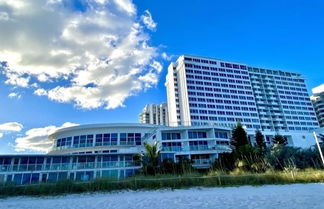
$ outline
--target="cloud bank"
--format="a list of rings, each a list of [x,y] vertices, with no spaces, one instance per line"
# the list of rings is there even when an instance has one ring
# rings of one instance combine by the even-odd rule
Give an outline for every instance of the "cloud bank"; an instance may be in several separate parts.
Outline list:
[[[24,88],[34,88],[34,95],[45,96],[54,101],[65,103],[72,103],[81,108],[90,109],[102,107],[111,109],[123,106],[125,99],[157,84],[159,75],[162,69],[161,65],[157,60],[158,55],[157,48],[150,45],[150,30],[155,30],[157,25],[154,21],[150,12],[146,10],[142,16],[138,15],[135,5],[129,0],[35,0],[31,1],[19,0],[0,0],[0,40],[6,40],[1,42],[0,59],[2,66],[0,70],[6,77],[6,84]]]
[[[26,132],[24,137],[20,137],[15,140],[16,144],[15,145],[15,151],[20,152],[22,152],[27,150],[31,151],[44,152],[48,152],[52,145],[52,141],[48,140],[48,136],[53,133],[57,130],[63,128],[80,125],[73,123],[67,122],[63,124],[61,124],[63,125],[58,127],[56,126],[50,126],[39,128],[34,128],[27,131]]]

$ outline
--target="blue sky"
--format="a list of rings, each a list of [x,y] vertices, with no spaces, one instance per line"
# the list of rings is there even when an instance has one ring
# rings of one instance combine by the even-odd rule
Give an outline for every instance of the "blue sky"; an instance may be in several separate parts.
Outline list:
[[[38,145],[31,140],[45,142],[32,133],[25,135],[28,130],[52,126],[59,127],[66,122],[81,124],[94,123],[127,122],[137,122],[139,113],[146,104],[166,101],[164,84],[167,67],[170,61],[162,58],[161,54],[166,53],[174,59],[181,54],[191,54],[211,57],[240,62],[261,67],[285,70],[302,73],[306,79],[309,91],[314,87],[324,83],[324,12],[324,1],[300,1],[296,0],[284,1],[240,1],[236,0],[222,1],[193,0],[189,1],[169,1],[136,0],[132,2],[125,0],[125,5],[107,5],[103,8],[95,3],[95,10],[108,10],[121,18],[115,20],[105,16],[100,18],[107,18],[111,23],[104,32],[98,29],[97,25],[90,23],[70,32],[77,39],[77,33],[90,35],[92,31],[103,33],[110,31],[109,27],[122,27],[115,31],[110,32],[112,45],[119,45],[118,38],[129,34],[129,28],[132,23],[139,22],[143,28],[137,30],[144,36],[135,41],[139,43],[146,42],[151,48],[137,48],[147,59],[135,67],[142,69],[135,75],[136,79],[147,75],[151,79],[140,80],[130,88],[129,80],[122,85],[117,85],[112,87],[114,91],[105,91],[106,86],[100,87],[100,94],[96,95],[91,103],[76,104],[79,98],[68,95],[66,101],[61,99],[62,92],[55,91],[51,95],[49,92],[57,87],[67,88],[63,92],[76,92],[68,87],[98,85],[89,81],[85,82],[81,79],[74,81],[72,77],[80,75],[70,73],[69,63],[62,61],[64,69],[69,72],[50,75],[45,70],[45,78],[36,76],[32,70],[27,69],[20,71],[13,69],[9,71],[1,70],[0,79],[0,124],[11,122],[16,122],[24,126],[15,131],[9,130],[0,131],[4,135],[0,139],[0,153],[11,153],[16,151],[40,151],[32,147]],[[53,33],[61,30],[60,25],[67,22],[67,17],[63,17],[60,23],[47,16],[39,22],[39,27],[30,24],[36,24],[32,22],[24,22],[20,25],[10,24],[5,25],[8,30],[22,31],[31,26],[41,33],[40,40],[55,36],[48,29],[43,29],[49,22],[59,29]],[[60,9],[68,14],[79,14],[73,18],[82,21],[82,15],[96,19],[92,14],[86,14],[87,9],[85,4],[75,1],[75,5],[54,5],[56,9]],[[100,104],[99,100],[112,94],[117,98],[115,94],[120,91],[125,92],[123,101],[119,101],[111,108],[107,109],[115,100],[106,100]],[[0,26],[2,21],[10,21],[11,14],[6,15],[8,6],[0,0]],[[29,78],[29,83],[23,86],[12,81],[8,82],[9,77],[17,74],[22,78]],[[4,49],[13,49],[27,58],[26,54],[20,46],[11,47],[10,42],[15,43],[11,37]],[[159,63],[163,66],[162,70],[158,67],[147,69],[154,61]],[[81,103],[92,97],[92,91],[86,91],[87,98],[80,97]],[[0,61],[7,61],[9,55],[2,55],[0,50]],[[137,59],[139,57],[134,57],[127,60],[122,60],[121,65]],[[40,64],[36,62],[31,65],[36,72]],[[47,52],[47,48],[36,47],[35,50]],[[14,139],[19,137],[23,138],[18,146]],[[95,44],[89,45],[87,50],[91,52]],[[77,52],[80,48],[71,48],[71,52]],[[25,66],[21,63],[8,68]],[[0,27],[1,34],[5,32],[5,27]],[[46,91],[36,94],[38,88]],[[39,12],[39,16],[33,18],[41,18],[43,13]],[[84,41],[94,43],[92,39]],[[5,37],[0,36],[3,43]],[[94,68],[100,72],[99,66]],[[26,32],[27,40],[30,34]],[[14,93],[11,98],[7,95]],[[125,45],[122,49],[128,50]],[[108,75],[111,71],[105,71]],[[89,58],[88,62],[94,61]]]

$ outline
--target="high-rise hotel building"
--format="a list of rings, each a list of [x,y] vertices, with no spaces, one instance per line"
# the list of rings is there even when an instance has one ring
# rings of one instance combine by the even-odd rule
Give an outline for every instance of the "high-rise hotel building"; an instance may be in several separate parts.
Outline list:
[[[318,124],[312,104],[309,98],[304,80],[300,74],[278,70],[273,70],[254,67],[241,63],[220,60],[216,59],[194,56],[190,56],[185,55],[179,57],[176,62],[169,64],[166,82],[169,119],[170,126],[213,124],[227,126],[233,126],[239,121],[245,126],[248,131],[258,129],[274,133],[277,132],[284,132],[295,131],[299,132],[312,130],[318,128]]]
[[[261,126],[262,130],[273,130],[278,131],[282,130],[287,131],[309,131],[318,128],[318,124],[315,113],[306,88],[305,81],[300,74],[296,73],[277,70],[264,69],[255,67],[248,67],[248,70],[260,119]]]

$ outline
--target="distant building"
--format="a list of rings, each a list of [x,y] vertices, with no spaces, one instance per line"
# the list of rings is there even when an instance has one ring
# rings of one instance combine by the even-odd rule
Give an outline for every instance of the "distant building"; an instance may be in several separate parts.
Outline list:
[[[317,87],[312,89],[312,91],[313,95],[310,98],[313,104],[313,106],[315,110],[317,118],[321,127],[324,127],[324,84],[321,85]]]
[[[159,104],[149,104],[145,106],[139,116],[139,122],[142,123],[150,124],[163,125],[168,125],[168,114],[167,105],[166,103],[163,103]]]

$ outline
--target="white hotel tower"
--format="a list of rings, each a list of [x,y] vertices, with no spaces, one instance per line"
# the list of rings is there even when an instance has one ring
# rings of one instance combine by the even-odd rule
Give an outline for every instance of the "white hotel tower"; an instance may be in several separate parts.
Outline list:
[[[307,146],[313,142],[310,131],[318,128],[318,124],[312,104],[309,98],[304,80],[300,74],[275,70],[252,67],[242,63],[232,62],[203,57],[183,55],[178,58],[176,62],[169,64],[166,81],[169,121],[170,126],[181,126],[200,125],[207,124],[234,127],[238,120],[245,126],[253,142],[253,137],[255,129],[260,129],[266,136],[267,143],[271,143],[272,136],[279,133],[287,137],[290,144],[297,146]]]

